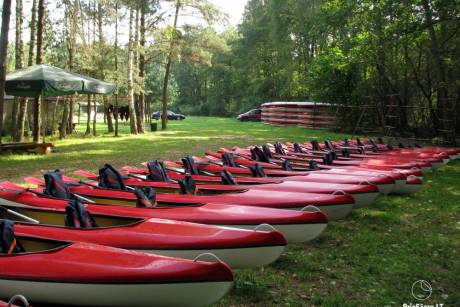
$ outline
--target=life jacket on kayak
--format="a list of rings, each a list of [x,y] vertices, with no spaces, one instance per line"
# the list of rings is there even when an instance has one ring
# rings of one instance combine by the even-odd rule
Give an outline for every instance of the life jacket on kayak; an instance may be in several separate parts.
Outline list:
[[[187,173],[191,175],[198,175],[202,174],[198,169],[193,158],[189,155],[181,159],[185,170],[186,172]]]
[[[70,190],[67,185],[62,178],[63,174],[60,170],[54,170],[56,171],[45,173],[44,175],[45,183],[45,187],[44,194],[57,198],[68,199],[72,199]]]
[[[310,160],[309,163],[309,168],[312,170],[318,170],[319,168],[317,161],[314,160]]]
[[[281,155],[287,155],[287,154],[282,146],[283,145],[279,142],[277,142],[274,144],[275,150],[275,152]]]
[[[221,172],[221,183],[225,185],[237,185],[237,182],[233,175],[227,170],[225,170]]]
[[[122,190],[127,190],[126,186],[124,183],[123,178],[117,170],[110,165],[109,164],[105,164],[102,168],[99,169],[99,186],[104,188]]]
[[[273,159],[273,156],[268,146],[267,145],[263,145],[262,148],[262,150],[266,157],[270,159]]]
[[[25,252],[25,250],[20,243],[20,242],[16,240],[14,232],[14,223],[11,221],[3,218],[0,222],[0,254],[6,254],[8,255],[16,253]]]
[[[156,195],[156,191],[151,187],[136,187],[134,191],[135,194],[137,198],[136,203],[136,207],[143,208],[153,208],[157,206]]]
[[[289,161],[288,160],[284,160],[282,163],[282,169],[286,171],[293,171],[293,169]]]
[[[149,172],[147,176],[147,179],[151,181],[160,182],[172,182],[172,181],[169,177],[162,161],[156,160],[147,163],[147,167]]]
[[[75,228],[92,228],[98,226],[96,222],[90,213],[86,209],[83,203],[78,200],[70,200],[67,205],[65,209],[66,215],[64,220],[65,222],[65,226]]]
[[[222,161],[224,166],[235,167],[239,167],[239,166],[234,159],[234,157],[232,153],[223,153],[222,156]]]
[[[319,144],[317,140],[313,140],[310,142],[312,146],[312,150],[315,151],[321,151],[320,145]]]
[[[254,177],[266,177],[266,175],[262,167],[257,163],[253,164],[255,165],[249,166],[248,167],[251,172],[251,175]]]
[[[196,194],[197,190],[197,188],[195,180],[190,176],[187,176],[183,179],[181,179],[178,181],[180,186],[180,192],[181,194],[192,195]]]
[[[270,163],[270,158],[257,146],[255,146],[250,149],[251,155],[253,160],[261,162]]]
[[[304,153],[303,149],[301,147],[298,143],[294,143],[293,146],[294,152],[299,153]]]

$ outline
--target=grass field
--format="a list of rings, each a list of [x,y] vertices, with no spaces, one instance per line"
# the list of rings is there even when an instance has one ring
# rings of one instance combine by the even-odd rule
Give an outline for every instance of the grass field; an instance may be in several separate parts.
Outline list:
[[[460,301],[460,162],[453,162],[434,173],[426,176],[423,189],[415,195],[403,197],[381,197],[371,208],[355,210],[346,220],[331,223],[323,236],[314,242],[307,244],[290,245],[282,257],[273,265],[260,269],[235,271],[236,284],[232,292],[218,306],[309,306],[313,305],[336,306],[400,306],[404,303],[420,303],[411,296],[411,287],[414,282],[421,279],[429,281],[433,289],[432,295],[424,304],[443,303],[447,305],[459,305]],[[0,155],[0,178],[19,182],[25,175],[40,175],[43,171],[60,168],[69,173],[78,168],[95,170],[104,163],[110,162],[116,166],[133,165],[151,159],[175,159],[187,154],[201,154],[206,150],[222,147],[243,146],[278,140],[303,141],[313,139],[340,138],[344,135],[296,128],[276,128],[257,123],[240,123],[230,119],[192,117],[182,122],[170,122],[170,130],[137,136],[126,136],[127,126],[122,127],[125,135],[118,138],[103,134],[101,125],[98,137],[72,138],[57,142],[56,153],[46,156],[24,155]]]

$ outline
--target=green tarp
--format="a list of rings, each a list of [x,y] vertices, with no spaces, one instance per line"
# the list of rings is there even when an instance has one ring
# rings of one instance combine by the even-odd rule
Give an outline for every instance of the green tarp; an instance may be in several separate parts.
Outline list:
[[[59,96],[70,95],[78,93],[83,94],[111,94],[114,90],[114,85],[93,78],[70,72],[64,70],[56,67],[45,65],[35,65],[11,73],[6,76],[5,92],[9,95],[27,97],[35,97],[43,94],[45,96]]]

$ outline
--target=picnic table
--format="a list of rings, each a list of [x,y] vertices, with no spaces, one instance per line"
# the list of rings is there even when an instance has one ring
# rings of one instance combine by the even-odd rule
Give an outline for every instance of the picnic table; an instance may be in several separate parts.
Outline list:
[[[26,152],[40,154],[47,154],[51,152],[51,148],[54,147],[54,143],[49,143],[27,142],[17,142],[15,143],[10,143],[0,144],[0,152],[21,152],[19,153]]]

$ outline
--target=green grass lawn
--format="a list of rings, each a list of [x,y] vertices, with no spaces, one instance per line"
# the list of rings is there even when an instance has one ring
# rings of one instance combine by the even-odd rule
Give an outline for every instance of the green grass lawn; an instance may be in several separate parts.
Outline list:
[[[218,306],[308,306],[313,305],[336,306],[400,306],[404,303],[420,303],[411,296],[411,286],[416,280],[423,279],[428,281],[433,289],[432,296],[424,304],[442,303],[457,306],[460,302],[460,209],[460,162],[453,162],[434,173],[426,176],[423,190],[409,197],[382,197],[370,208],[357,210],[345,220],[331,223],[323,236],[314,242],[288,246],[283,256],[274,264],[263,269],[241,270],[235,272],[235,288]],[[122,126],[124,135],[118,138],[103,134],[104,127],[100,125],[99,137],[73,137],[57,142],[56,152],[47,156],[23,155],[0,155],[0,178],[19,182],[25,175],[40,175],[43,171],[60,168],[69,173],[78,168],[95,170],[104,163],[110,162],[118,167],[129,164],[134,165],[150,159],[176,159],[186,154],[202,154],[205,150],[223,147],[244,146],[278,140],[303,141],[313,139],[340,138],[344,135],[298,128],[284,128],[267,126],[260,123],[239,123],[232,119],[191,117],[181,122],[170,122],[170,129],[165,132],[148,133],[138,136],[127,136],[128,126]],[[84,127],[79,125],[79,130],[83,131]]]

